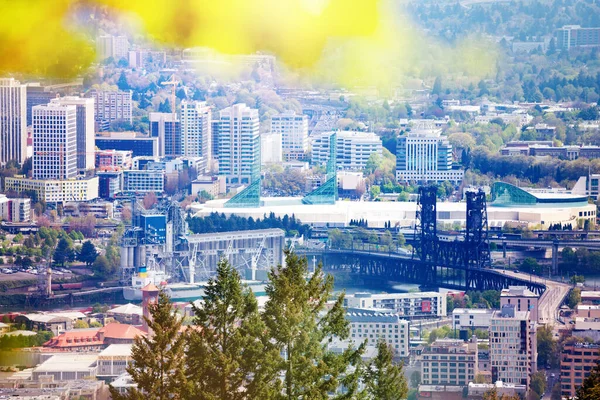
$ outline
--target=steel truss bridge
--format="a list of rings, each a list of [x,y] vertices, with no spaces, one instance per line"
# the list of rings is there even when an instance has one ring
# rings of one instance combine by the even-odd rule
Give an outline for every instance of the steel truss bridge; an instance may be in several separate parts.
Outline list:
[[[436,187],[420,187],[413,257],[392,253],[385,253],[339,249],[311,250],[299,251],[309,256],[319,256],[327,269],[343,269],[357,273],[364,279],[369,279],[415,283],[433,287],[440,286],[462,290],[500,290],[511,285],[527,286],[533,293],[542,294],[546,288],[544,284],[507,275],[491,269],[491,261],[489,245],[486,200],[483,191],[467,193],[466,229],[463,240],[447,241],[440,241],[437,230],[437,222]]]

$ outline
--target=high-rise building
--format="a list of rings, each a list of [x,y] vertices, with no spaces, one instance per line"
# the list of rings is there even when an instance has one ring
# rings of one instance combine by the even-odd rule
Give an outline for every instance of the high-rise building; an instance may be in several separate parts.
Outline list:
[[[240,103],[220,111],[217,115],[213,126],[218,132],[219,175],[225,176],[228,184],[248,184],[260,178],[260,143],[258,110],[252,109],[244,104]]]
[[[188,157],[198,157],[203,159],[204,166],[204,170],[210,169],[211,165],[211,141],[213,137],[211,120],[212,116],[211,108],[204,102],[183,100],[181,103],[180,113],[181,123],[181,141],[182,155]]]
[[[80,174],[95,169],[95,140],[94,117],[94,99],[90,98],[84,98],[76,96],[69,96],[54,99],[50,102],[61,105],[72,105],[76,106],[77,155],[77,169]]]
[[[516,311],[514,305],[504,305],[501,310],[495,311],[491,319],[491,324],[489,329],[490,351],[490,357],[493,382],[500,380],[506,383],[529,386],[531,374],[537,371],[537,345],[535,325],[535,321],[530,320],[530,314],[526,311]]]
[[[77,174],[77,109],[75,105],[63,105],[52,101],[49,105],[40,105],[33,107],[33,178],[41,180],[66,180],[75,178]]]
[[[16,161],[20,164],[24,162],[27,156],[27,93],[26,85],[23,85],[18,81],[11,78],[0,79],[0,165],[4,165],[9,161]]]
[[[96,41],[96,51],[100,60],[104,60],[111,57],[116,61],[118,61],[123,58],[128,59],[129,43],[127,37],[122,35],[118,36],[108,35],[100,35]]]
[[[566,342],[563,348],[560,365],[561,375],[560,379],[561,385],[561,393],[564,398],[575,398],[577,389],[581,386],[584,380],[589,376],[591,372],[596,366],[600,360],[600,345],[584,342]]]
[[[56,93],[46,86],[41,86],[40,83],[27,83],[27,126],[31,126],[32,122],[32,108],[37,105],[41,105],[48,104],[52,99],[56,97]]]
[[[116,121],[124,121],[132,123],[132,91],[113,91],[93,90],[86,95],[86,97],[94,98],[95,112],[95,118],[97,127],[96,131],[107,131],[111,122]]]
[[[282,140],[282,147],[283,157],[286,161],[303,160],[306,156],[309,149],[308,128],[308,116],[304,115],[299,115],[294,112],[288,112],[275,115],[271,118],[271,134],[281,134]]]
[[[429,346],[424,349],[421,355],[421,376],[423,385],[440,385],[465,386],[474,381],[478,370],[478,357],[477,340],[472,340],[466,344],[463,340],[449,339],[438,339]]]
[[[555,34],[556,40],[556,47],[559,49],[563,49],[567,50],[573,47],[587,47],[600,46],[600,28],[597,27],[593,28],[583,28],[578,25],[566,25],[561,28],[556,30]]]
[[[374,133],[367,132],[339,131],[337,132],[336,165],[337,169],[350,170],[363,170],[372,154],[382,154],[382,143],[381,138]],[[329,159],[329,150],[330,138],[335,132],[327,132],[314,136],[312,140],[312,163],[315,165],[325,165]]]
[[[268,134],[261,134],[261,164],[277,163],[281,163],[283,161],[282,154],[282,137],[281,133],[272,133]]]
[[[181,130],[181,124],[176,114],[170,113],[158,113],[152,112],[149,114],[150,126],[150,136],[158,138],[158,157],[176,157],[182,155]]]
[[[408,133],[398,138],[397,149],[397,165],[396,174],[398,182],[435,182],[450,181],[456,183],[460,182],[464,176],[464,171],[460,169],[454,169],[452,164],[452,147],[447,138],[441,135],[441,130],[431,129],[419,129]]]

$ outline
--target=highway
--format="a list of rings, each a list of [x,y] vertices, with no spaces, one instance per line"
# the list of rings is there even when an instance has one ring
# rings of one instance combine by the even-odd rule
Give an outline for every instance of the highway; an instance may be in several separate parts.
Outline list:
[[[501,270],[496,270],[499,272],[509,276],[542,284],[546,286],[546,290],[542,295],[539,301],[538,310],[538,322],[541,324],[556,324],[558,317],[558,311],[564,299],[567,295],[572,287],[570,284],[558,282],[526,273]]]

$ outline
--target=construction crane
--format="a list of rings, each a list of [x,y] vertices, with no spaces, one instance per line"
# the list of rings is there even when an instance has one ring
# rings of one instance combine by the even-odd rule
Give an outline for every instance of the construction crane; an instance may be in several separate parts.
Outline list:
[[[165,81],[160,84],[165,86],[169,85],[172,87],[171,96],[172,119],[171,122],[172,126],[171,133],[171,149],[170,147],[171,152],[170,156],[175,157],[177,156],[175,139],[176,141],[176,133],[175,135],[176,129],[176,88],[179,82],[176,79],[173,73],[169,81]],[[165,144],[165,154],[166,152],[166,142]]]

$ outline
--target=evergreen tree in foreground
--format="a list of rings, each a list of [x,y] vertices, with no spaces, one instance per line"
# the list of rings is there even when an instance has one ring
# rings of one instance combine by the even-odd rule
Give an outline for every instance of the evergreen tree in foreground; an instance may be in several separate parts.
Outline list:
[[[159,295],[158,303],[150,307],[151,318],[145,320],[153,334],[146,337],[137,337],[133,346],[131,354],[133,362],[127,367],[127,371],[138,387],[129,389],[126,394],[120,394],[111,387],[111,395],[114,400],[163,400],[172,399],[176,400],[186,398],[186,386],[184,348],[186,336],[180,332],[182,321],[173,311],[170,299],[166,293],[161,291]]]
[[[597,364],[591,372],[589,376],[584,380],[582,385],[577,389],[575,398],[579,400],[595,400],[600,399],[600,364]]]
[[[260,317],[256,300],[252,292],[242,285],[240,276],[225,258],[218,263],[216,278],[210,279],[205,290],[205,295],[198,307],[193,307],[196,317],[194,323],[199,327],[190,333],[190,339],[187,352],[188,368],[187,374],[190,385],[190,398],[211,400],[216,399],[272,399],[277,388],[275,371],[273,366],[279,355],[274,346],[270,344],[265,333],[266,328]]]
[[[403,371],[403,365],[393,363],[393,351],[385,341],[381,340],[377,343],[378,354],[369,364],[365,376],[365,384],[369,399],[386,400],[393,400],[406,398],[408,391],[408,386]]]
[[[286,265],[273,269],[269,276],[270,282],[266,289],[269,299],[266,304],[263,316],[271,341],[284,356],[278,360],[278,367],[283,377],[283,389],[276,392],[276,399],[328,399],[330,393],[335,392],[343,382],[346,387],[356,388],[356,382],[349,382],[350,379],[358,379],[359,374],[345,374],[350,371],[350,366],[357,366],[360,362],[360,353],[362,347],[357,351],[349,349],[342,354],[336,355],[327,349],[327,342],[333,335],[345,340],[349,334],[349,326],[343,306],[344,295],[339,296],[332,308],[326,310],[326,303],[333,291],[333,277],[324,275],[321,264],[312,276],[308,277],[307,258],[301,258],[292,252],[286,251]],[[353,398],[348,393],[339,398]]]

